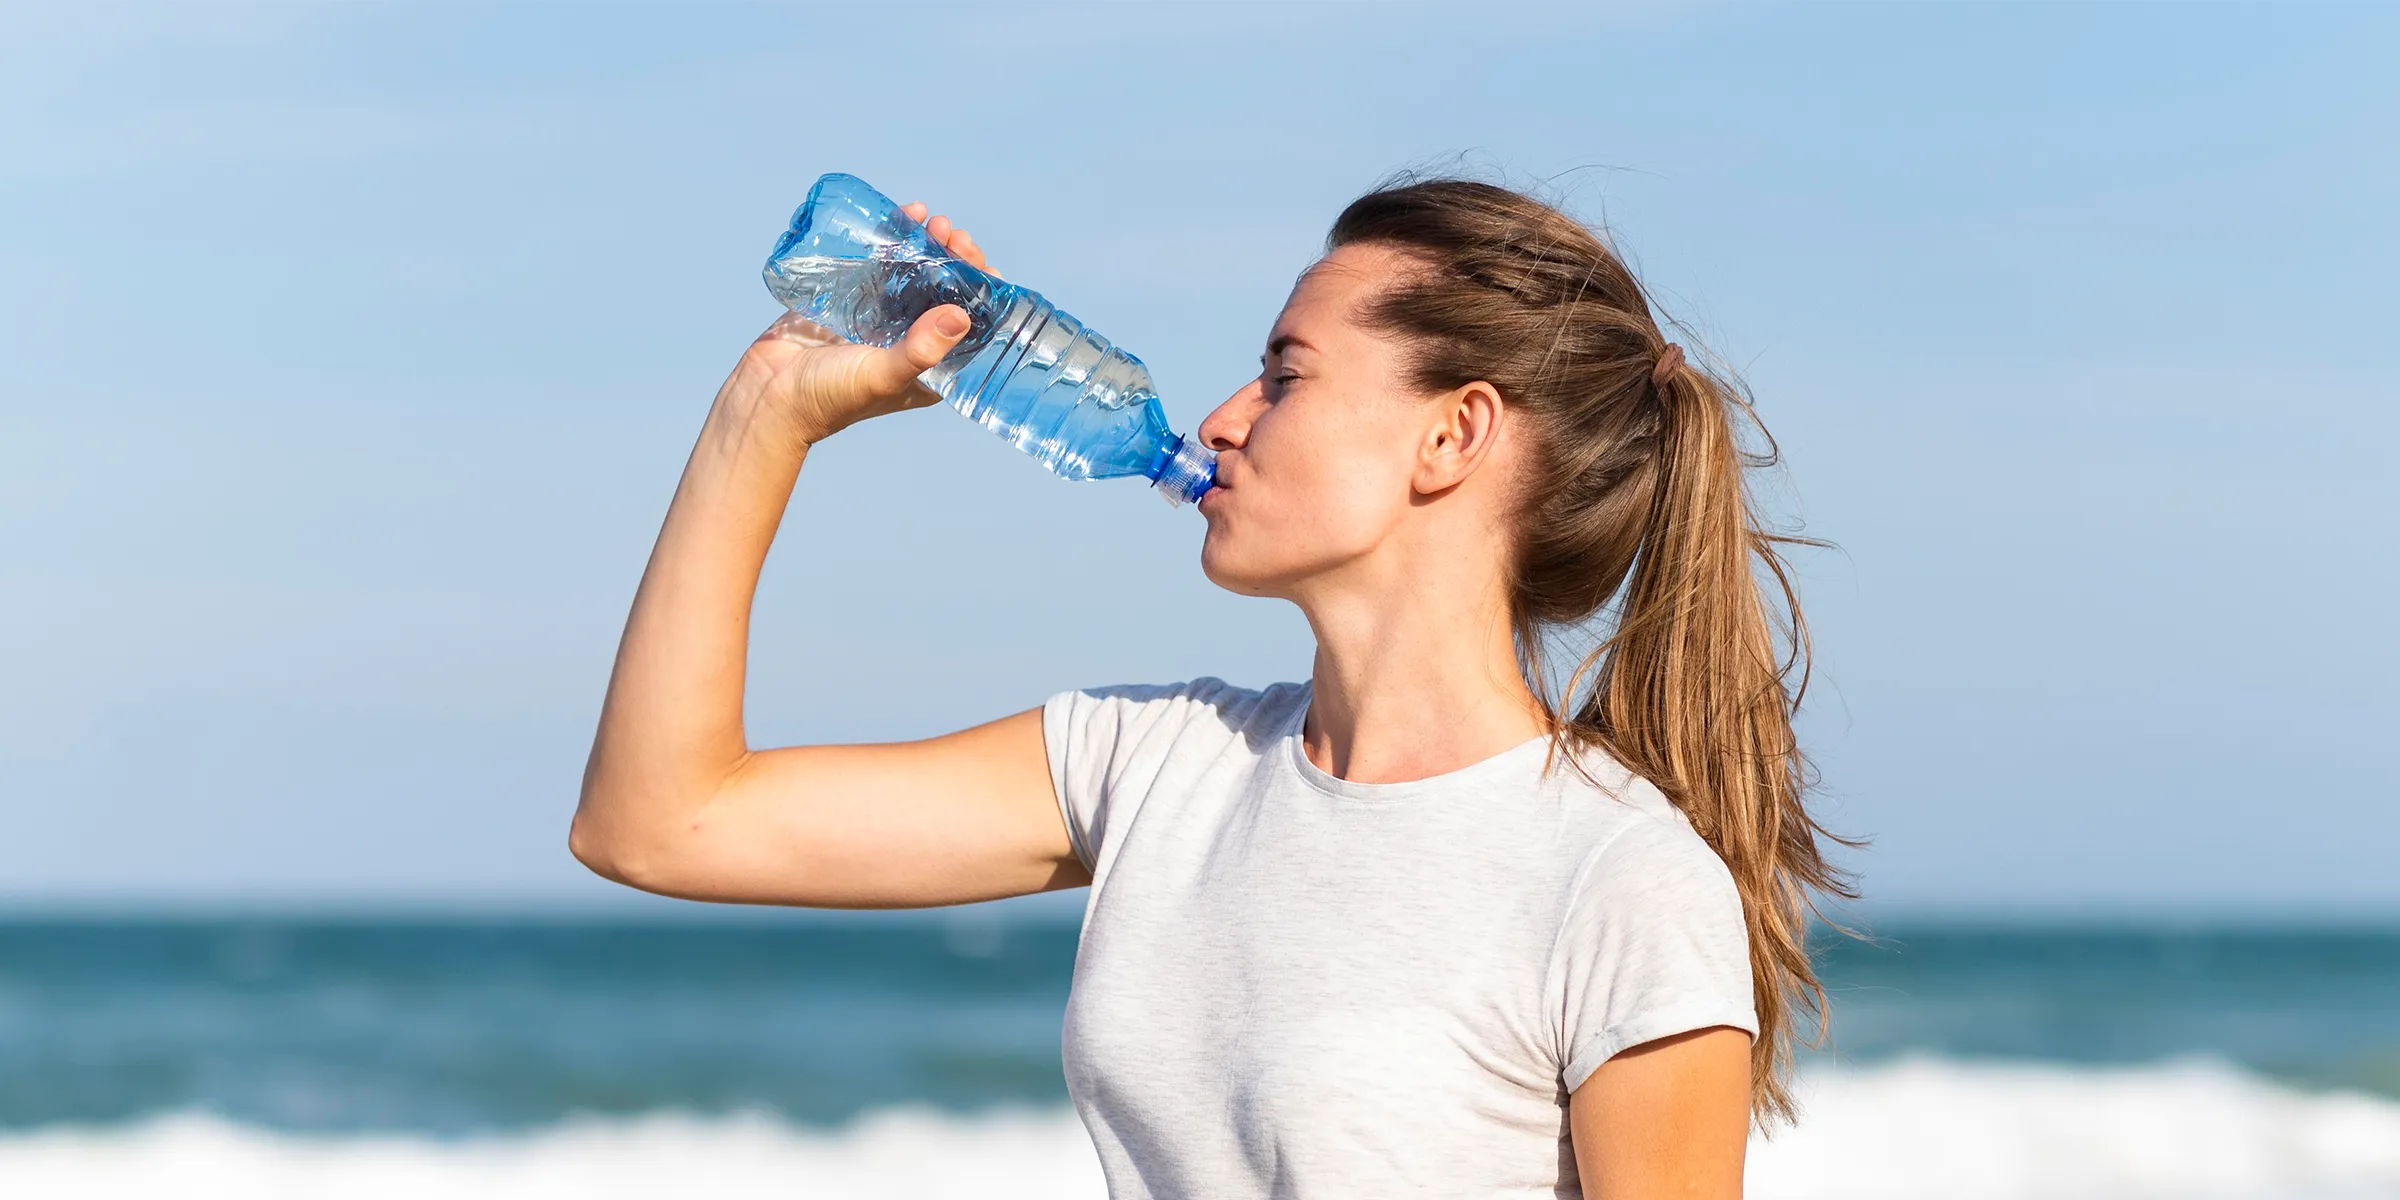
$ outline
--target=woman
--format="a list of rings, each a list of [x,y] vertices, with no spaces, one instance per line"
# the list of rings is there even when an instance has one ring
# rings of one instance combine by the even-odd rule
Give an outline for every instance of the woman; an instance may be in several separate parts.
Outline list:
[[[742,714],[747,618],[758,573],[803,460],[815,444],[862,418],[936,402],[916,381],[969,327],[962,309],[935,308],[888,350],[841,344],[787,317],[749,348],[716,398],[641,583],[615,667],[570,841],[577,858],[612,880],[688,899],[830,907],[946,905],[1091,885],[1065,1027],[1066,1075],[1115,1197],[1472,1195],[1737,1198],[1749,1118],[1783,1115],[1795,1011],[1822,1004],[1802,941],[1811,888],[1848,894],[1821,854],[1789,721],[1795,702],[1752,560],[1764,563],[1798,629],[1773,543],[1750,511],[1735,430],[1748,405],[1664,339],[1635,278],[1589,229],[1534,199],[1480,182],[1437,180],[1384,187],[1349,206],[1271,328],[1260,372],[1196,429],[1219,456],[1201,561],[1218,586],[1298,604],[1319,642],[1309,682],[1249,691],[1215,680],[1065,693],[1018,715],[918,743],[747,749]],[[1554,679],[1543,649],[1614,599],[1615,631],[1566,682]],[[984,264],[973,238],[938,215],[926,227],[967,261]]]

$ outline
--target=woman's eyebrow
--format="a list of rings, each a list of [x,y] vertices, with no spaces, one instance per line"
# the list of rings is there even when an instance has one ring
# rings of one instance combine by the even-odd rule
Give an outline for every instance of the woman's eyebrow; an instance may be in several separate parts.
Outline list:
[[[1261,357],[1262,364],[1268,356],[1280,355],[1287,348],[1295,345],[1314,350],[1314,346],[1293,334],[1286,333],[1271,340],[1266,347],[1266,354]]]

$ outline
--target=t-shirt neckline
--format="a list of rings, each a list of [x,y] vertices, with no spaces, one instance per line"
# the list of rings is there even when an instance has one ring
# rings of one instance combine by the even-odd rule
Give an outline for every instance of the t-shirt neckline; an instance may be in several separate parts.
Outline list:
[[[1305,718],[1313,703],[1313,684],[1303,685],[1302,698],[1281,737],[1290,766],[1303,782],[1315,790],[1336,798],[1377,801],[1400,801],[1431,792],[1445,791],[1510,770],[1519,760],[1550,742],[1549,734],[1538,734],[1485,758],[1450,771],[1414,780],[1387,782],[1356,782],[1335,776],[1312,763],[1305,752],[1304,740]]]

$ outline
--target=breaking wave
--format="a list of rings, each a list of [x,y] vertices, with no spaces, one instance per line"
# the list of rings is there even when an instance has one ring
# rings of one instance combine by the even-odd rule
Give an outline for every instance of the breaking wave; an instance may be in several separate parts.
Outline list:
[[[0,1136],[0,1194],[17,1196],[282,1198],[588,1200],[661,1196],[875,1198],[969,1193],[997,1199],[1103,1196],[1099,1173],[1081,1123],[1065,1108],[1012,1108],[965,1114],[902,1106],[875,1111],[836,1128],[810,1128],[765,1115],[576,1118],[522,1134],[476,1138],[286,1133],[189,1113],[112,1126],[55,1126]],[[2400,1102],[2357,1092],[2297,1092],[2220,1062],[2196,1061],[2121,1068],[1913,1059],[1870,1068],[1818,1069],[1802,1079],[1803,1123],[1752,1144],[1747,1193],[1753,1200],[2102,1200],[2400,1200]]]

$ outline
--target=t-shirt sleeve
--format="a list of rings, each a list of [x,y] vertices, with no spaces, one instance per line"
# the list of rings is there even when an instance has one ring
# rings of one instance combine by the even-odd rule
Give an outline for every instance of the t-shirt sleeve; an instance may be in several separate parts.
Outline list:
[[[1613,838],[1586,862],[1570,900],[1551,962],[1554,996],[1559,1004],[1562,1080],[1570,1092],[1616,1053],[1655,1039],[1715,1026],[1732,1026],[1757,1035],[1746,929],[1739,892],[1725,863],[1686,826],[1646,817]]]
[[[1222,702],[1241,691],[1215,678],[1204,677],[1181,683],[1158,685],[1122,685],[1062,692],[1044,702],[1042,725],[1053,785],[1075,854],[1096,876],[1102,856],[1180,746],[1197,718],[1215,714]],[[1210,723],[1222,733],[1222,722]]]

